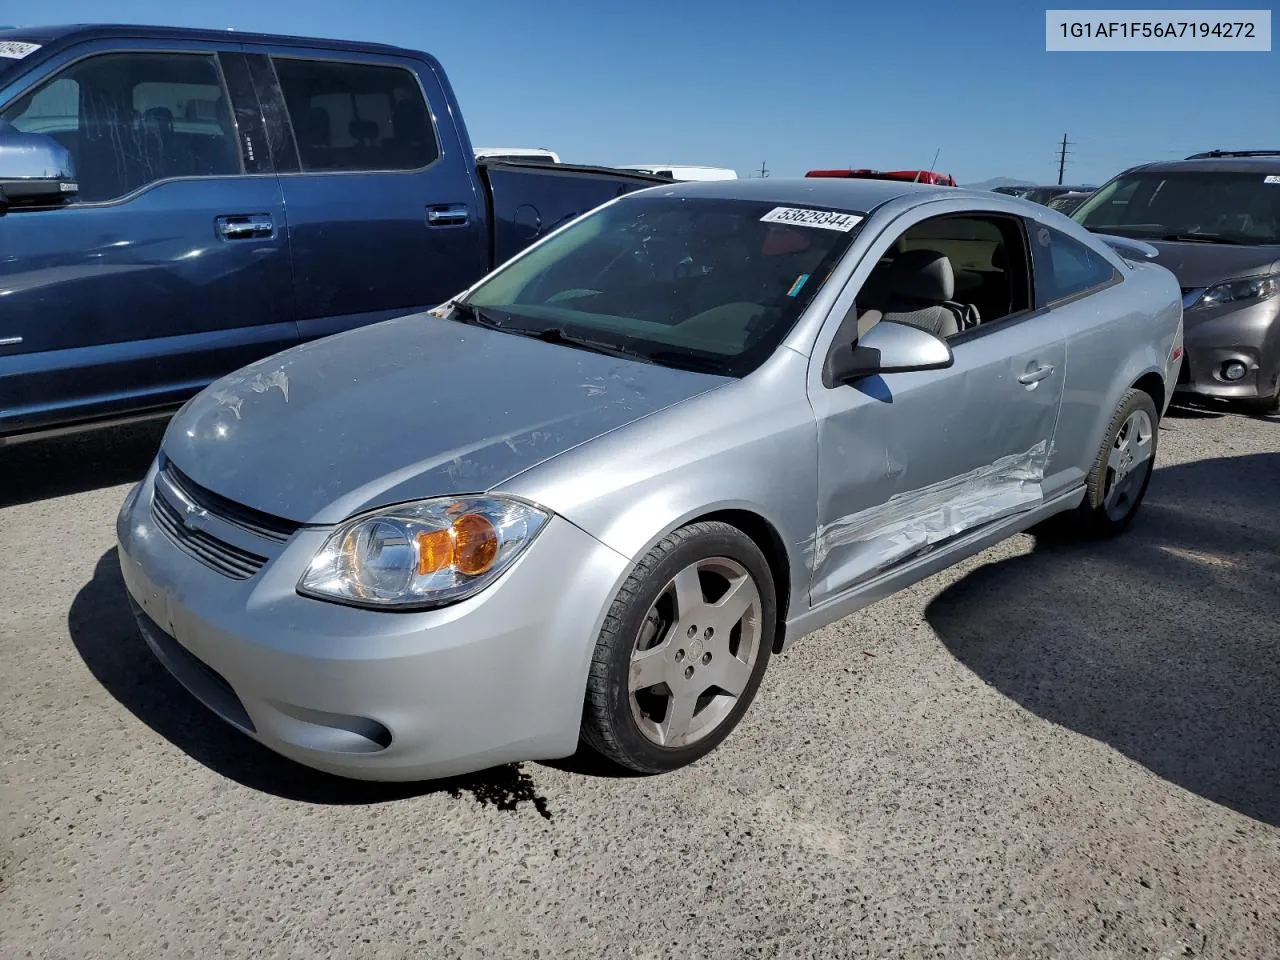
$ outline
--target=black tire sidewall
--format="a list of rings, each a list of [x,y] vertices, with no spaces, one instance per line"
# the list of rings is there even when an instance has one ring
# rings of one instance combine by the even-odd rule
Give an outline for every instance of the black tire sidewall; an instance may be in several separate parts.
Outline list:
[[[692,534],[667,551],[634,588],[633,597],[621,619],[608,664],[607,705],[618,760],[635,769],[661,773],[689,764],[715,749],[735,728],[755,697],[771,654],[777,627],[776,590],[769,564],[755,542],[727,524],[714,524],[710,530],[689,529]],[[693,744],[677,748],[661,747],[646,738],[632,715],[628,680],[632,653],[644,618],[660,593],[677,573],[699,560],[722,556],[740,562],[754,579],[761,598],[761,648],[745,690],[717,730]]]
[[[1085,501],[1081,506],[1086,518],[1090,533],[1101,536],[1112,536],[1127,528],[1138,512],[1144,499],[1154,471],[1159,442],[1160,418],[1155,402],[1144,390],[1130,389],[1114,413],[1088,481]],[[1152,425],[1152,451],[1146,474],[1130,508],[1122,519],[1114,519],[1106,513],[1105,502],[1108,457],[1124,424],[1132,414],[1141,409],[1148,414]]]

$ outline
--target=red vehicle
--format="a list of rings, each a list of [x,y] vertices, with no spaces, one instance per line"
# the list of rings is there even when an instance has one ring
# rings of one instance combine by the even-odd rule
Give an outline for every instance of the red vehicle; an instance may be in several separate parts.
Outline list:
[[[900,180],[955,187],[957,183],[951,175],[926,170],[882,171],[866,169],[829,169],[825,170],[812,170],[806,173],[805,177],[825,177]]]

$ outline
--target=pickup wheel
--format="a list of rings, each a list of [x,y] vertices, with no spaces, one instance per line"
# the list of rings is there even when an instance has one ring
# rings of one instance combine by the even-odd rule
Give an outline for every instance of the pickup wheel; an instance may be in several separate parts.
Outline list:
[[[698,522],[677,530],[662,540],[639,562],[615,598],[598,638],[588,677],[581,732],[582,741],[600,755],[633,772],[652,774],[678,769],[706,755],[729,735],[747,710],[759,686],[771,654],[776,626],[776,594],[768,563],[756,544],[738,529],[722,522]]]

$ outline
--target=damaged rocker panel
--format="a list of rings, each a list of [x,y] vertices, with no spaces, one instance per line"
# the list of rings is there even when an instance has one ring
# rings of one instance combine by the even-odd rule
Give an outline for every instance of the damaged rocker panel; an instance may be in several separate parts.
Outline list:
[[[895,495],[885,502],[822,525],[805,544],[805,552],[815,585],[828,578],[849,585],[880,573],[890,567],[923,554],[944,543],[983,526],[1038,507],[1044,502],[1043,479],[1052,448],[1049,440],[1042,440],[1025,452],[1010,455],[957,476],[920,488]]]

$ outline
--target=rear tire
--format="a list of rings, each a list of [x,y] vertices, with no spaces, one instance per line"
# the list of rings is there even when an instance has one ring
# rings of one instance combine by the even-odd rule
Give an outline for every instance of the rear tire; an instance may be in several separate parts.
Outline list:
[[[776,633],[776,590],[767,560],[757,545],[738,529],[723,522],[703,521],[678,529],[662,540],[636,565],[612,604],[598,638],[589,672],[580,740],[601,756],[633,772],[652,774],[675,770],[707,755],[727,737],[748,709],[765,672]]]
[[[1142,505],[1156,460],[1156,450],[1160,433],[1160,416],[1156,411],[1156,403],[1144,390],[1130,389],[1120,400],[1084,486],[1084,501],[1074,510],[1049,518],[1029,531],[1049,544],[1072,539],[1099,540],[1119,535],[1129,528]]]
[[[1073,511],[1062,517],[1063,527],[1075,535],[1090,539],[1109,538],[1124,532],[1137,514],[1149,485],[1158,446],[1159,418],[1155,402],[1144,390],[1130,389],[1124,395],[1111,420],[1087,481],[1084,501]]]

